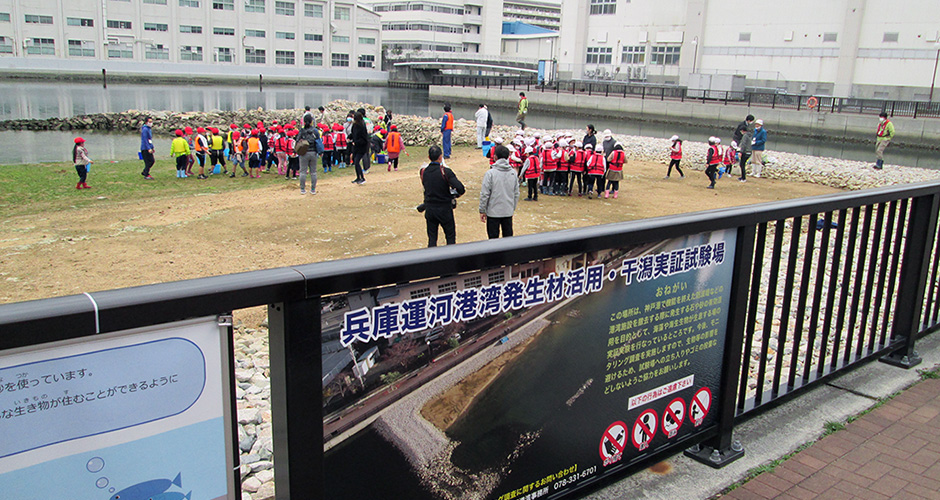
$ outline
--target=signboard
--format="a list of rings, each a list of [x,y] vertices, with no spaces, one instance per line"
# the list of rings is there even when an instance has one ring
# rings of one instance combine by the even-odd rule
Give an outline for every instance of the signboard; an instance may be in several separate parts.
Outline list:
[[[714,427],[716,416],[707,407],[719,391],[736,234],[732,229],[630,247],[565,256],[323,298],[325,491],[334,499],[374,497],[376,488],[400,488],[418,499],[474,498],[504,500],[564,497],[581,486],[618,471],[683,439]],[[355,369],[358,358],[373,349],[375,362],[366,373]]]
[[[231,392],[230,339],[228,327],[220,327],[216,317],[202,319],[0,352],[0,490],[5,498],[90,500],[141,499],[238,499],[234,488]]]

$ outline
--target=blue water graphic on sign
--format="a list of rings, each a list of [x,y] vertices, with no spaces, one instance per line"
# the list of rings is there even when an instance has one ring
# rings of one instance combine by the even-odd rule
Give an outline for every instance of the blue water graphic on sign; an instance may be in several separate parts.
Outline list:
[[[227,487],[225,475],[218,472],[225,469],[225,425],[221,417],[127,443],[69,456],[0,475],[0,488],[3,498],[31,499],[106,500],[156,500],[211,499],[225,496]]]
[[[191,341],[180,338],[167,339],[8,367],[0,368],[0,425],[4,438],[0,442],[0,458],[53,444],[113,431],[161,419],[184,412],[196,402],[202,393],[206,382],[206,367],[203,352]]]

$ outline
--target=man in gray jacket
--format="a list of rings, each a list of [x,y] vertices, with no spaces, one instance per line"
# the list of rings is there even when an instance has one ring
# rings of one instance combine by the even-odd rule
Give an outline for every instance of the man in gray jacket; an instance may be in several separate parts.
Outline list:
[[[499,238],[500,228],[502,228],[503,237],[513,236],[512,219],[520,195],[519,184],[515,171],[509,164],[510,151],[504,146],[500,145],[495,148],[496,160],[492,167],[484,176],[481,188],[479,209],[481,221],[486,223],[488,238],[493,239]]]

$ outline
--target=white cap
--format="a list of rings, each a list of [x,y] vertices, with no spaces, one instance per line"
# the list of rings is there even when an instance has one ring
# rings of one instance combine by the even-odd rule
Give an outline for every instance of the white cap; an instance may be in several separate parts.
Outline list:
[[[574,146],[579,149],[583,146],[581,141],[575,141],[575,142]]]
[[[711,136],[708,138],[708,142],[710,143],[714,143],[716,142],[716,138],[715,136]]]
[[[721,143],[721,139],[719,137],[715,137],[715,140],[716,144],[720,144]]]
[[[525,154],[530,154],[534,152],[534,149],[530,146],[529,146],[525,148]]]
[[[496,144],[501,144],[503,143],[503,139],[500,137],[494,137],[493,142]]]
[[[758,119],[757,121],[756,119],[756,124],[760,125],[764,125],[762,124],[764,123],[762,119]]]
[[[612,133],[610,129],[605,129],[603,133],[603,136],[606,137],[611,137],[612,135]]]
[[[585,143],[583,147],[586,149],[594,149],[594,145],[590,143],[586,144]]]
[[[535,144],[536,140],[534,137],[526,137],[523,141],[527,146],[531,146]]]
[[[533,136],[536,138],[540,138],[541,136],[540,132],[535,132]]]
[[[524,133],[522,129],[518,129],[515,133],[516,136],[520,136],[524,135]]]
[[[679,140],[679,136],[678,135],[674,135],[668,140],[673,141]]]

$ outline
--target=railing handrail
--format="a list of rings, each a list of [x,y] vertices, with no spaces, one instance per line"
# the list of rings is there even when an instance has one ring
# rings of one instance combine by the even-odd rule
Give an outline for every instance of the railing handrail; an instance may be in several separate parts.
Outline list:
[[[416,280],[498,266],[510,261],[523,262],[559,255],[666,239],[681,235],[739,227],[801,215],[806,215],[927,195],[940,192],[940,181],[932,181],[734,207],[491,240],[487,240],[433,249],[424,249],[172,282],[0,305],[0,350],[80,337],[203,316],[226,311],[396,283],[403,279]]]

